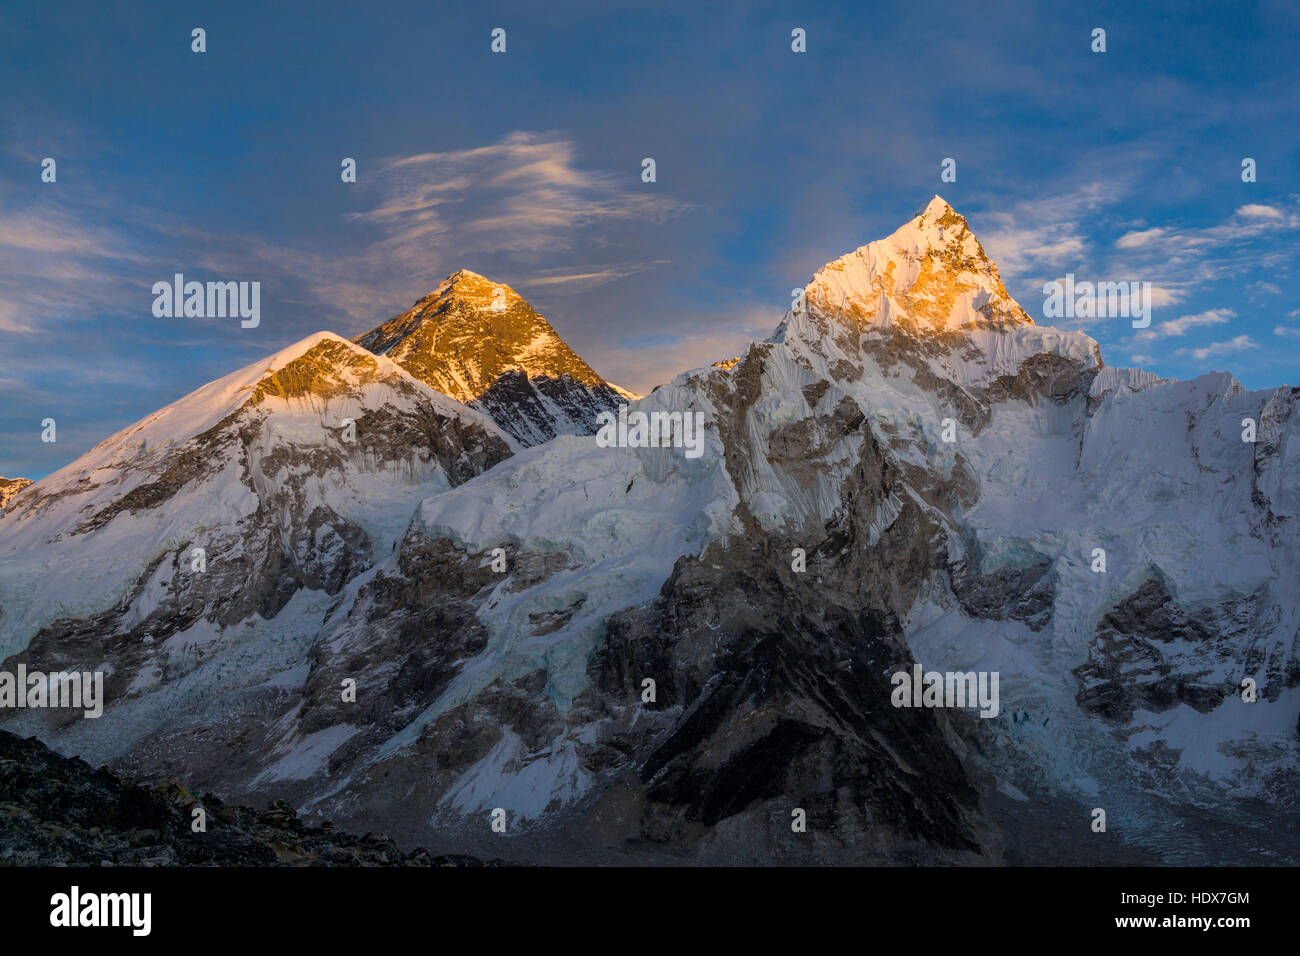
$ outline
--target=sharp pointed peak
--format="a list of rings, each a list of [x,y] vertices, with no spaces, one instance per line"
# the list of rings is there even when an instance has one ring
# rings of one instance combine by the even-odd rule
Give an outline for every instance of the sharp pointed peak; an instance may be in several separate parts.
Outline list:
[[[521,371],[528,377],[559,378],[562,374],[589,387],[606,386],[613,388],[562,340],[551,324],[511,287],[463,268],[454,272],[408,310],[352,340],[359,348],[387,357],[431,387],[464,403],[479,399],[506,371]]]
[[[955,210],[953,206],[939,195],[935,193],[928,202],[916,211],[913,215],[900,229],[906,229],[910,227],[924,227],[935,225],[943,227],[963,225],[969,231],[969,224],[965,217]]]
[[[924,217],[929,218],[937,218],[949,213],[956,212],[950,204],[938,194],[934,194],[926,204],[917,210],[911,218],[915,219]]]
[[[829,263],[817,272],[805,290],[806,298],[825,311],[862,327],[891,325],[899,320],[919,330],[949,330],[978,325],[993,327],[1032,325],[1032,320],[1007,292],[998,271],[967,222],[943,197],[935,194],[906,222],[884,240],[875,240]]]

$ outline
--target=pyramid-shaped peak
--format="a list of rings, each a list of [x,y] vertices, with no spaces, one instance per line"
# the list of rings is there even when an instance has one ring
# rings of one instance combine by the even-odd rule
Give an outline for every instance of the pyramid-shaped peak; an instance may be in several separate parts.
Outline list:
[[[441,285],[448,288],[469,289],[486,285],[490,286],[503,285],[471,270],[465,269],[459,269],[448,276]]]
[[[998,328],[1034,324],[1021,307],[1009,296],[996,267],[965,220],[937,193],[910,219],[885,239],[873,241],[821,268],[804,291],[811,308],[859,327],[896,327],[920,333],[977,326]]]
[[[506,372],[519,371],[529,378],[541,376],[557,379],[563,375],[589,388],[609,385],[558,336],[547,320],[509,286],[463,268],[451,274],[410,309],[353,340],[359,347],[389,358],[434,389],[465,403],[477,400]]]
[[[921,219],[932,221],[937,221],[950,216],[961,218],[949,203],[936,193],[928,202],[913,215],[912,220]]]
[[[426,305],[436,300],[456,300],[472,306],[491,306],[505,300],[524,301],[509,285],[491,279],[467,269],[461,269],[452,273],[428,293],[416,300],[414,306]]]
[[[983,250],[978,240],[971,231],[968,221],[940,196],[936,194],[889,238],[897,245],[915,249],[936,248],[967,245],[978,256],[983,256]]]
[[[466,336],[477,339],[510,341],[554,334],[546,320],[532,309],[528,302],[511,287],[466,269],[461,269],[452,273],[431,291],[415,301],[410,309],[351,341],[364,349],[380,354],[392,354],[403,341],[412,347],[416,344],[413,338],[439,340],[452,336]]]

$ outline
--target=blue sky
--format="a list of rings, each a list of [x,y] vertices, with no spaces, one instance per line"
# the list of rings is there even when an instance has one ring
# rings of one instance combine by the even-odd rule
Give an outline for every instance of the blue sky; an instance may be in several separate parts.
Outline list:
[[[1224,368],[1255,388],[1295,382],[1300,345],[1300,136],[1300,4],[997,3],[993,12],[948,3],[740,4],[115,3],[6,4],[0,19],[0,475],[41,477],[161,405],[322,328],[353,336],[400,312],[458,267],[512,284],[605,377],[639,391],[771,333],[797,287],[824,263],[894,230],[937,191],[967,217],[1024,307],[1041,320],[1044,282],[1072,272],[1078,279],[1151,281],[1157,305],[1148,335],[1112,318],[1083,327],[1101,342],[1105,361],[1183,378]],[[225,319],[154,319],[151,286],[178,271],[190,278],[261,281],[262,321],[256,330]],[[40,443],[40,420],[57,419],[58,444]],[[340,182],[341,158],[357,159],[358,183]],[[507,30],[507,53],[489,52],[492,28]],[[207,30],[207,53],[190,52],[191,28]],[[957,159],[957,182],[939,182],[942,158]],[[656,158],[657,183],[641,182],[641,159]],[[807,53],[790,51],[792,28],[807,30]],[[1241,158],[1257,160],[1257,182],[1241,182]],[[57,159],[57,183],[41,183],[40,163]],[[1090,51],[1093,28],[1106,29],[1107,53]]]

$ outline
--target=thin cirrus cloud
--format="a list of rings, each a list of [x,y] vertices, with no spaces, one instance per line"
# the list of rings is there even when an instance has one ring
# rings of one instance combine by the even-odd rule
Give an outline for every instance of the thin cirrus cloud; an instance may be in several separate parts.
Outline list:
[[[59,209],[17,209],[7,204],[0,216],[0,258],[5,264],[0,270],[0,333],[34,334],[63,319],[83,317],[89,308],[109,309],[120,303],[130,284],[126,274],[145,260],[120,232]]]
[[[207,237],[213,266],[238,254],[251,255],[259,267],[281,276],[287,300],[312,311],[316,323],[331,316],[348,331],[380,320],[458,268],[485,270],[484,261],[507,272],[502,278],[524,288],[535,286],[556,289],[599,285],[665,264],[663,259],[592,264],[587,245],[607,254],[601,227],[616,220],[660,222],[689,208],[685,203],[634,190],[627,180],[579,165],[576,144],[557,135],[516,131],[487,146],[390,158],[359,185],[367,208],[345,215],[346,223],[363,233],[353,245],[360,250],[343,258],[332,252],[268,243],[255,237]]]
[[[310,314],[312,323],[377,321],[385,295],[409,296],[454,269],[476,265],[480,258],[514,261],[519,272],[533,273],[532,285],[556,287],[603,284],[665,263],[665,259],[593,264],[591,252],[574,253],[586,243],[600,247],[600,228],[615,220],[660,222],[689,208],[686,204],[651,193],[638,193],[626,178],[579,166],[575,144],[555,134],[514,132],[487,146],[393,158],[361,185],[368,207],[344,218],[366,234],[357,245],[361,252],[344,256],[306,241],[273,242],[258,235],[204,230],[162,210],[77,207],[76,213],[56,208],[4,208],[0,221],[0,332],[33,333],[59,319],[140,308],[141,287],[182,267],[225,275],[255,275],[284,302]]]
[[[660,259],[638,262],[613,264],[597,267],[592,271],[574,272],[566,270],[545,272],[519,280],[520,287],[543,286],[564,286],[573,285],[592,286],[599,285],[662,265],[668,264],[669,260]]]
[[[380,234],[376,250],[398,262],[415,265],[426,260],[430,247],[454,243],[460,253],[503,252],[531,256],[573,248],[584,230],[617,219],[637,219],[658,223],[687,207],[678,201],[634,190],[626,178],[578,167],[575,143],[554,135],[515,131],[490,146],[398,157],[385,162],[364,188],[376,197],[371,209],[350,215],[351,220],[377,228]]]

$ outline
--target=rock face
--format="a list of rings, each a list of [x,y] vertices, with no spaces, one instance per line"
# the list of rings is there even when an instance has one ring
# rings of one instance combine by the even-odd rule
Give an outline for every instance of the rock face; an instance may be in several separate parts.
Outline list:
[[[105,768],[94,770],[82,760],[61,757],[37,741],[0,731],[0,812],[6,823],[0,831],[0,865],[121,866],[364,866],[485,866],[471,857],[433,856],[422,850],[403,852],[384,834],[372,833],[360,838],[325,826],[310,827],[301,822],[292,808],[279,801],[264,811],[226,805],[212,794],[191,792],[178,780],[137,783],[123,780]],[[206,832],[193,832],[196,807],[204,811]]]
[[[0,511],[4,510],[16,495],[32,484],[31,480],[22,478],[10,479],[0,477]]]
[[[548,322],[511,288],[465,270],[457,271],[407,311],[353,341],[394,361],[432,388],[484,412],[524,447],[542,443],[560,434],[595,434],[598,415],[637,397],[606,382],[560,339]]]
[[[1007,292],[965,221],[937,196],[905,226],[820,270],[772,337],[735,360],[684,373],[633,404],[633,412],[704,416],[702,455],[674,447],[601,447],[592,436],[564,434],[508,457],[484,415],[429,410],[417,444],[439,442],[436,488],[410,481],[365,509],[334,504],[362,471],[291,456],[275,511],[246,510],[258,559],[219,589],[172,570],[174,549],[112,538],[135,562],[131,588],[93,591],[75,608],[32,602],[23,589],[112,529],[174,542],[181,495],[161,458],[144,478],[111,486],[84,467],[29,492],[0,523],[0,633],[28,667],[110,668],[109,704],[99,721],[31,710],[6,718],[57,746],[131,771],[171,774],[256,805],[272,798],[436,852],[461,852],[539,862],[952,862],[1057,861],[1300,862],[1292,828],[1300,766],[1300,671],[1298,389],[1250,392],[1225,373],[1180,383],[1105,365],[1092,338],[1036,325]],[[893,675],[922,669],[999,676],[998,714],[982,719],[974,709],[894,706]],[[1092,840],[1088,807],[1106,807],[1115,841]],[[333,489],[318,523],[301,503],[319,484]],[[264,389],[267,402],[291,401],[298,377]],[[184,474],[205,473],[203,447],[191,445]],[[1242,417],[1260,422],[1258,443],[1240,440]],[[488,827],[496,810],[508,825],[504,837]]]

